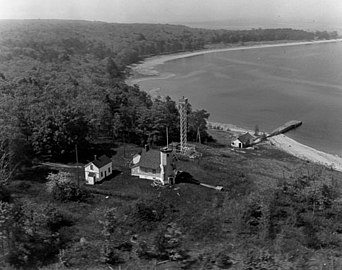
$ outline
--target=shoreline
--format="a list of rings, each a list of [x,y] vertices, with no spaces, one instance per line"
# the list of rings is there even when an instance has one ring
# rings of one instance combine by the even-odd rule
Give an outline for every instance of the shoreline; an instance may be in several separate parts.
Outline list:
[[[220,52],[245,50],[265,48],[280,47],[294,46],[309,45],[329,43],[342,42],[342,39],[336,39],[332,40],[305,41],[301,42],[278,43],[270,44],[262,44],[250,46],[240,46],[216,49],[209,49],[192,52],[183,52],[175,54],[150,57],[137,64],[131,65],[133,71],[143,76],[135,79],[133,75],[126,80],[127,84],[133,85],[145,80],[154,79],[162,79],[172,77],[172,74],[160,74],[157,70],[153,69],[157,66],[169,61],[206,54]],[[273,146],[295,157],[321,165],[342,172],[342,157],[323,152],[298,142],[290,138],[283,134],[282,134],[268,138],[268,142]],[[248,132],[253,133],[253,131],[238,127],[232,124],[220,123],[208,121],[212,126],[217,126],[222,127],[224,131],[228,130],[238,133],[243,133]],[[154,95],[158,94],[160,89],[152,89],[149,94]]]
[[[311,45],[329,43],[342,42],[342,38],[338,39],[309,41],[291,42],[275,43],[269,44],[260,44],[247,46],[239,45],[234,47],[230,47],[214,49],[205,49],[193,52],[184,52],[165,55],[159,55],[150,57],[145,59],[139,63],[128,66],[135,72],[140,75],[142,75],[142,77],[137,78],[133,75],[127,78],[126,83],[130,85],[137,84],[142,81],[151,79],[162,79],[166,77],[171,76],[170,74],[164,74],[159,78],[160,74],[157,70],[154,69],[156,66],[161,65],[167,62],[179,59],[192,57],[212,53],[234,51],[241,51],[245,50],[258,49],[278,47],[287,47],[292,46]]]
[[[336,155],[331,154],[323,152],[306,145],[300,143],[283,134],[270,137],[266,140],[270,143],[270,145],[291,155],[306,161],[308,161],[342,172],[342,158]],[[223,131],[231,131],[240,134],[248,132],[253,134],[253,131],[241,128],[231,124],[221,123],[208,121],[208,124],[214,127],[219,127],[223,129]]]

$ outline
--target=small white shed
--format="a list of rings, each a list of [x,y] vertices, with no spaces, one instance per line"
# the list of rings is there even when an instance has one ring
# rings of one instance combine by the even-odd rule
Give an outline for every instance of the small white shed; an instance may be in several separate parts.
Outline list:
[[[255,137],[250,134],[248,132],[244,134],[238,137],[238,138],[231,142],[231,146],[233,147],[240,148],[244,148],[249,146],[252,145],[255,139]]]
[[[85,165],[85,177],[87,184],[94,185],[95,183],[100,181],[112,174],[112,169],[113,171],[112,164],[112,160],[108,157],[105,155],[103,155],[98,158],[95,156],[93,161],[92,161]]]

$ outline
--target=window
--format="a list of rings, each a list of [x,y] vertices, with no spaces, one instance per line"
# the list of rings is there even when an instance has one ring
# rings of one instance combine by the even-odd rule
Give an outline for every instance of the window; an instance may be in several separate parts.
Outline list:
[[[111,168],[109,166],[108,171],[109,174],[111,169]]]
[[[93,165],[91,163],[90,168],[90,170],[93,170]]]
[[[101,172],[101,177],[103,177],[103,172]]]
[[[156,169],[152,169],[152,173],[155,174],[156,173]]]

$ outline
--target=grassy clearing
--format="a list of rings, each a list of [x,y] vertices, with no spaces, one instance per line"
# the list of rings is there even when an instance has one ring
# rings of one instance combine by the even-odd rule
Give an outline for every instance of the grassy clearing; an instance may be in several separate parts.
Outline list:
[[[103,232],[106,213],[110,210],[115,212],[116,224],[110,240],[119,243],[129,242],[130,237],[137,235],[137,244],[133,244],[133,251],[119,250],[120,256],[124,261],[121,265],[121,269],[133,269],[135,264],[150,270],[162,259],[140,258],[134,250],[139,250],[139,245],[144,242],[149,250],[155,247],[158,235],[171,223],[176,224],[182,234],[182,249],[189,257],[180,261],[172,262],[174,269],[181,269],[187,265],[188,269],[210,269],[226,262],[233,261],[231,269],[244,269],[254,263],[265,264],[265,257],[268,264],[264,269],[274,269],[278,264],[281,270],[287,265],[299,269],[315,269],[314,266],[327,264],[341,265],[337,255],[340,247],[329,246],[319,249],[305,248],[302,229],[282,227],[284,232],[270,238],[271,222],[269,218],[270,204],[279,185],[285,181],[294,181],[299,178],[310,179],[314,177],[320,181],[328,184],[334,182],[337,190],[341,188],[336,179],[340,179],[340,173],[324,169],[320,166],[302,161],[265,144],[261,145],[255,150],[236,151],[226,145],[231,137],[229,133],[215,130],[210,132],[218,141],[213,146],[195,145],[203,155],[200,160],[190,161],[179,161],[177,165],[179,170],[188,171],[195,179],[207,184],[224,186],[224,191],[220,192],[193,184],[182,183],[171,187],[157,188],[151,186],[151,181],[130,176],[129,164],[131,157],[141,149],[132,145],[119,146],[115,150],[116,154],[112,158],[116,174],[96,186],[85,186],[94,196],[86,202],[55,202],[45,190],[45,184],[40,173],[32,174],[12,182],[10,188],[16,197],[23,201],[46,202],[55,205],[71,224],[62,228],[59,232],[67,242],[65,248],[70,255],[68,260],[74,263],[68,266],[95,269],[104,269],[99,259],[105,238]],[[162,211],[156,220],[150,218],[153,211]],[[291,253],[293,244],[299,248],[297,254]],[[86,239],[86,246],[80,246],[80,238]],[[138,204],[143,205],[144,212],[138,211]],[[327,243],[331,242],[326,236],[320,236]],[[155,269],[163,269],[161,264]],[[339,216],[333,218],[339,222]]]

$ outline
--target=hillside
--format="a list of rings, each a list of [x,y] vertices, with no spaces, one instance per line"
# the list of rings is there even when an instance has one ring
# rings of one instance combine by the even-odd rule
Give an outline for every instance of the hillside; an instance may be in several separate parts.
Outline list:
[[[204,183],[223,186],[225,191],[216,191],[192,184],[181,183],[171,187],[157,188],[151,186],[151,181],[130,177],[130,169],[126,165],[140,148],[134,145],[123,145],[115,148],[116,153],[113,157],[115,176],[93,187],[83,187],[93,195],[82,202],[67,201],[61,202],[48,192],[45,177],[48,171],[38,167],[19,178],[13,179],[7,187],[17,203],[24,203],[23,216],[33,210],[36,216],[29,226],[35,226],[34,241],[24,238],[20,240],[34,260],[28,263],[40,262],[47,265],[45,258],[51,258],[48,252],[54,253],[59,248],[58,260],[51,260],[53,264],[39,269],[108,269],[108,265],[125,269],[149,268],[162,269],[242,269],[314,269],[326,266],[336,269],[341,268],[340,251],[341,224],[340,182],[341,174],[317,165],[302,161],[276,149],[267,144],[260,145],[257,150],[237,151],[226,145],[235,134],[210,129],[210,134],[218,141],[213,145],[195,145],[202,154],[202,158],[195,161],[178,161],[177,168],[189,172],[194,178]],[[47,238],[48,224],[54,224],[51,229],[58,233],[58,241]],[[49,241],[49,249],[42,254],[39,241]],[[16,265],[26,263],[16,256],[9,260]]]
[[[299,40],[327,39],[336,38],[338,33],[318,32],[307,32],[302,30],[288,29],[276,29],[230,30],[213,30],[193,28],[180,25],[146,24],[120,24],[99,22],[79,21],[45,20],[26,20],[22,21],[4,20],[0,22],[1,60],[9,60],[17,55],[26,56],[32,59],[51,62],[60,61],[65,61],[73,55],[92,55],[100,60],[112,56],[119,68],[123,69],[128,65],[136,62],[147,56],[202,49],[207,45],[220,43],[233,44],[254,41]]]
[[[266,144],[254,150],[235,151],[228,145],[235,133],[207,129],[206,122],[210,115],[208,111],[188,109],[189,140],[195,141],[199,131],[203,143],[195,146],[203,156],[195,161],[181,160],[177,162],[178,169],[188,172],[198,181],[225,187],[222,192],[187,183],[164,187],[152,187],[150,181],[138,179],[130,175],[129,164],[133,155],[140,151],[143,145],[148,144],[157,149],[166,143],[166,127],[169,141],[179,141],[179,117],[176,102],[168,98],[153,98],[136,86],[129,86],[123,81],[127,75],[127,65],[136,62],[149,55],[201,49],[214,44],[242,44],[249,41],[302,40],[334,38],[336,33],[319,32],[313,33],[290,29],[258,29],[239,31],[195,29],[183,26],[136,24],[112,24],[99,22],[44,20],[0,21],[0,203],[1,269],[114,269],[118,266],[122,269],[215,269],[322,269],[341,269],[341,228],[342,224],[339,173],[292,157]],[[77,148],[79,162],[86,164],[94,155],[106,154],[112,158],[115,174],[96,186],[78,185],[75,176],[84,174],[74,170],[60,171],[40,165],[45,161],[74,165]]]

